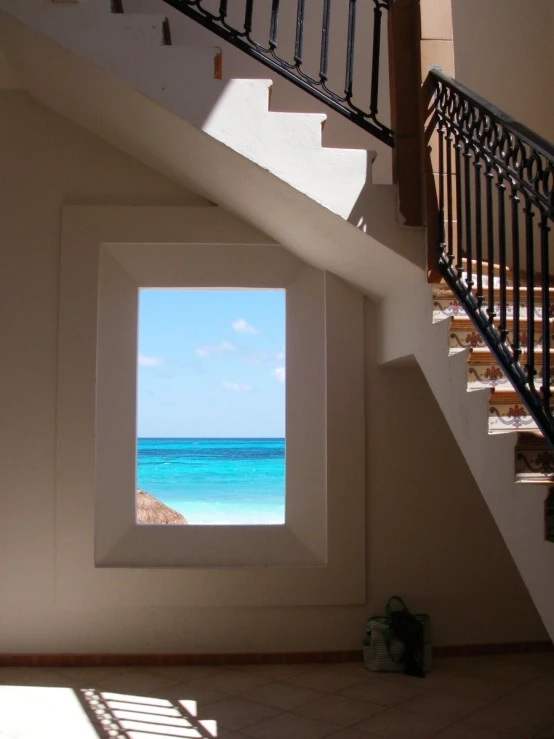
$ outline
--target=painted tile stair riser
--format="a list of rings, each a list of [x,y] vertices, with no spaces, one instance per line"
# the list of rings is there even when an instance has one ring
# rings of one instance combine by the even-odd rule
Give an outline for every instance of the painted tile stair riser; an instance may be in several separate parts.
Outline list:
[[[515,481],[523,483],[545,485],[554,482],[554,452],[546,442],[531,415],[486,344],[462,305],[444,283],[434,286],[432,298],[433,321],[451,320],[448,336],[450,353],[467,351],[467,383],[468,391],[490,388],[488,427],[490,433],[518,433],[514,464]],[[538,369],[534,382],[538,393],[542,393],[542,349],[543,341],[541,321],[542,309],[536,304],[532,329],[534,338],[534,362]],[[526,301],[526,289],[524,285],[520,289],[519,330],[519,363],[524,370],[526,365],[529,324]],[[513,348],[514,316],[513,290],[511,286],[507,289],[506,324],[506,344]],[[498,327],[500,306],[499,302],[499,291],[494,289],[495,311],[494,326]],[[551,317],[550,345],[554,346],[554,323]],[[550,378],[551,392],[554,384],[554,370]],[[550,349],[552,367],[554,367],[554,350]],[[488,298],[488,289],[484,289],[485,302]],[[495,283],[499,268],[495,265]],[[550,310],[552,316],[554,300]]]

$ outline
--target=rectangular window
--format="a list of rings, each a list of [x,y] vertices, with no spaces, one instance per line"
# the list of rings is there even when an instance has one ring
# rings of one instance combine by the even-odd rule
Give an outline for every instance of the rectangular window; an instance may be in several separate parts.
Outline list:
[[[59,465],[58,511],[74,511],[84,520],[94,509],[94,527],[81,527],[79,549],[62,547],[57,560],[65,571],[61,597],[70,604],[82,583],[82,572],[88,568],[90,585],[83,597],[95,603],[106,576],[91,572],[90,551],[94,551],[94,568],[113,568],[109,580],[139,606],[143,590],[167,607],[174,607],[185,587],[191,606],[219,606],[223,600],[234,607],[365,603],[364,549],[365,543],[364,347],[363,296],[340,279],[302,263],[277,244],[214,244],[209,229],[202,244],[194,227],[195,244],[156,241],[158,226],[149,209],[131,208],[115,209],[92,208],[89,216],[79,207],[64,211],[60,289],[58,432]],[[158,358],[142,363],[139,372],[171,370],[157,346],[139,345],[139,302],[148,291],[162,290],[286,290],[286,433],[286,473],[286,513],[283,525],[136,525],[137,444],[137,412],[137,356]],[[174,218],[175,232],[182,233],[190,218],[204,218],[208,228],[217,217],[217,209],[203,208],[193,217],[179,209],[163,209],[163,220]],[[240,313],[226,317],[226,326],[240,318],[263,332],[243,335],[257,339],[269,337],[269,329],[258,317]],[[76,541],[70,517],[59,516],[60,544]],[[172,329],[174,338],[195,327],[194,314]],[[264,367],[277,388],[284,363]],[[200,335],[192,347],[193,359],[202,359],[194,351],[215,343]],[[137,568],[131,580],[123,570]],[[146,229],[137,243],[137,227]],[[168,570],[158,579],[155,568]],[[260,578],[250,569],[264,568]],[[74,562],[83,563],[77,576]],[[231,326],[237,347],[239,334]]]
[[[137,496],[136,519],[138,524],[245,525],[275,525],[285,523],[285,290],[267,289],[214,289],[140,288],[139,294],[137,381],[137,459],[136,480]]]

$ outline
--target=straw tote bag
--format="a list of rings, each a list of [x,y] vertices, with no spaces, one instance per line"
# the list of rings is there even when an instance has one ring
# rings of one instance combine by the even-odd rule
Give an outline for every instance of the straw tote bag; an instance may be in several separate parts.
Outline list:
[[[395,600],[400,604],[401,610],[408,614],[410,613],[403,600],[397,596],[392,596],[387,603],[384,615],[374,616],[368,619],[366,634],[363,645],[364,664],[368,670],[379,672],[405,672],[405,643],[397,637],[392,628],[392,604]],[[432,665],[431,622],[428,614],[413,614],[414,618],[421,623],[423,636],[422,669],[424,673],[430,672]]]

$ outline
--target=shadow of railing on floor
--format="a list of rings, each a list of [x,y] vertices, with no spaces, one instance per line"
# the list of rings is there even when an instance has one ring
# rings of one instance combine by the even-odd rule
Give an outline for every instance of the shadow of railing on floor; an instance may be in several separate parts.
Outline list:
[[[195,700],[182,699],[177,701],[116,693],[91,688],[75,691],[88,717],[101,739],[145,739],[154,735],[158,739],[175,739],[179,737],[186,739],[213,739],[218,735],[217,722],[211,719],[200,719],[197,714],[197,704]]]

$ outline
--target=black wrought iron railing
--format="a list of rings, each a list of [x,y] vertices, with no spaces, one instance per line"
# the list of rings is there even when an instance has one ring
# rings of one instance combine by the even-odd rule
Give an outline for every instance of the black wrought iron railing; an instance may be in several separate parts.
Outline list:
[[[382,71],[383,37],[387,27],[383,21],[384,11],[389,11],[392,0],[343,0],[339,3],[328,0],[274,0],[263,2],[251,0],[162,0],[166,3],[290,81],[390,146],[394,145],[393,130],[379,119],[379,84]],[[123,12],[123,0],[111,0],[114,12]],[[362,39],[356,39],[360,18],[364,25]],[[367,49],[367,33],[371,36],[371,51]],[[340,30],[340,36],[333,32],[335,23]],[[369,6],[373,8],[372,19],[367,14]],[[305,42],[308,35],[310,39],[309,50]],[[313,44],[316,35],[320,43]],[[360,69],[367,63],[370,68]],[[374,26],[368,28],[368,20]]]
[[[554,219],[554,146],[458,83],[437,71],[431,71],[431,77],[435,84],[434,121],[438,135],[438,246],[436,266],[478,328],[498,363],[519,394],[546,438],[554,447],[554,422],[552,405],[554,288],[550,251],[550,235]]]

